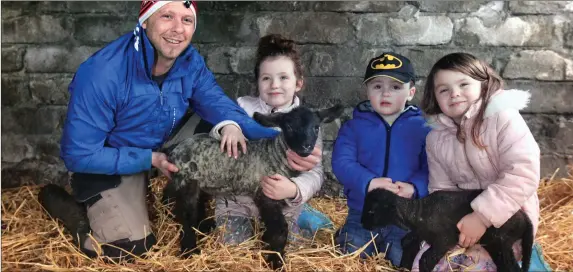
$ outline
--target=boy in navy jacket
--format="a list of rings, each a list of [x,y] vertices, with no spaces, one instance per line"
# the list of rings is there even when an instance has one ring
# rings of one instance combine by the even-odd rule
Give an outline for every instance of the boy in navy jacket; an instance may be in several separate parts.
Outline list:
[[[339,131],[334,147],[332,159],[333,172],[343,185],[349,211],[345,224],[337,233],[336,242],[344,254],[353,252],[366,244],[377,235],[373,243],[364,250],[362,257],[385,251],[386,258],[398,267],[402,255],[401,240],[408,231],[392,226],[371,231],[363,228],[360,221],[366,193],[376,188],[383,188],[405,198],[420,198],[428,195],[428,172],[425,148],[425,138],[429,131],[421,112],[418,108],[407,103],[413,98],[416,90],[414,86],[415,76],[413,66],[406,57],[390,52],[371,59],[368,64],[363,82],[369,99],[357,105],[353,113],[353,118],[345,123]]]

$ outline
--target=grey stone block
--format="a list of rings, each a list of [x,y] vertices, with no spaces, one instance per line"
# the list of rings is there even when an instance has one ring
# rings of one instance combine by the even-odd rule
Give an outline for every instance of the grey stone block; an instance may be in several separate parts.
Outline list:
[[[388,21],[390,34],[394,43],[398,45],[435,45],[446,44],[451,41],[453,33],[453,23],[450,18],[443,16],[421,16],[405,19],[400,19],[390,18]]]
[[[400,10],[407,3],[402,1],[316,1],[310,3],[313,3],[313,10],[318,11],[348,12],[380,13],[385,13],[396,12]]]
[[[532,79],[552,81],[570,80],[573,79],[573,60],[565,57],[553,51],[547,50],[540,50],[536,51],[532,50],[525,50],[511,56],[509,61],[502,74],[504,78],[511,79]]]
[[[6,108],[2,109],[1,123],[2,131],[9,133],[33,135],[50,134],[56,135],[61,133],[65,119],[66,113],[66,107],[60,106],[52,106],[48,107],[28,107]]]
[[[573,1],[509,1],[509,8],[513,14],[548,14],[565,13],[569,13],[573,12]]]
[[[72,31],[71,25],[65,17],[57,17],[50,15],[41,15],[37,16],[29,16],[19,17],[12,19],[2,20],[2,43],[53,43],[62,42],[69,38]]]
[[[573,99],[573,82],[548,82],[524,80],[506,80],[507,88],[514,88],[524,90],[529,90],[532,95],[530,105],[521,112],[536,113],[571,114],[573,111],[572,103]]]
[[[56,72],[67,73],[75,73],[80,64],[98,50],[102,48],[98,47],[90,47],[86,46],[74,47],[48,46],[43,47],[33,47],[28,49],[25,56],[26,70],[29,72],[48,72],[52,73]]]
[[[12,72],[21,70],[23,67],[23,57],[25,52],[25,48],[21,47],[2,47],[2,52],[1,57],[2,65],[1,72]]]
[[[74,38],[83,44],[106,43],[113,41],[125,34],[133,32],[133,31],[137,24],[137,19],[126,17],[121,17],[110,15],[112,16],[86,16],[76,17],[74,27]]]
[[[272,33],[280,33],[301,43],[341,44],[347,42],[352,39],[353,30],[349,22],[348,16],[344,14],[303,12],[297,13],[277,13],[267,14],[257,17],[256,22],[257,28],[259,32],[259,36],[263,36]],[[328,31],[325,31],[325,26],[328,26]]]
[[[65,74],[47,75],[39,74],[37,75],[31,75],[29,84],[32,98],[35,103],[42,105],[62,105],[67,106],[69,99],[69,94],[68,87],[73,77],[73,74]]]
[[[543,16],[522,16],[518,17],[510,17],[499,23],[494,25],[487,25],[482,18],[474,17],[463,18],[456,21],[456,33],[454,38],[456,45],[474,46],[550,46],[556,38],[554,35],[555,31],[555,24],[551,17]]]
[[[420,10],[426,12],[457,12],[462,13],[476,11],[484,4],[488,2],[487,0],[467,1],[443,1],[426,0],[422,1],[418,1]]]
[[[573,118],[569,117],[554,115],[539,115],[523,114],[524,117],[541,150],[542,154],[573,154],[573,142],[570,140],[573,139]]]
[[[1,98],[3,107],[2,111],[4,111],[4,106],[19,106],[31,102],[31,98],[30,91],[28,83],[28,78],[20,76],[15,76],[8,74],[2,74],[1,83]]]

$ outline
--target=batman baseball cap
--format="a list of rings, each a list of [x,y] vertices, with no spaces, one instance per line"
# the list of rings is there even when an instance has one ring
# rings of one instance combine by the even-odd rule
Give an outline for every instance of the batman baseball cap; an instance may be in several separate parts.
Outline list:
[[[365,74],[363,83],[365,83],[371,79],[377,77],[385,76],[393,79],[398,81],[402,83],[407,83],[411,81],[415,80],[415,74],[414,69],[409,59],[397,53],[393,52],[386,52],[381,55],[371,59],[368,64]]]

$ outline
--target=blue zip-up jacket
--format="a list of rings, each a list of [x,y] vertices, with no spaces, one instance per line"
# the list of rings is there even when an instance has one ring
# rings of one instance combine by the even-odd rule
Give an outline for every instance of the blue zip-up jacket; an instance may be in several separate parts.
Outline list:
[[[391,126],[378,114],[373,110],[369,101],[363,101],[353,110],[353,118],[344,123],[339,132],[335,142],[332,157],[332,165],[333,171],[339,182],[343,184],[345,194],[349,208],[358,211],[362,211],[368,187],[372,178],[385,177],[390,178],[393,182],[398,181],[413,183],[415,190],[414,198],[420,198],[428,195],[428,170],[425,149],[425,139],[430,130],[425,121],[420,110],[414,106],[406,106],[407,108],[394,122]]]
[[[247,115],[245,111],[224,93],[196,49],[190,46],[178,57],[165,79],[161,88],[151,78],[151,71],[154,61],[154,49],[142,27],[138,24],[133,33],[125,34],[98,51],[81,64],[69,86],[70,99],[61,142],[61,157],[70,172],[112,175],[127,175],[141,172],[151,168],[152,150],[159,148],[168,137],[190,105],[205,121],[215,124],[225,120],[232,120],[238,123],[246,137],[250,139],[273,137],[277,135],[277,131],[260,125]]]

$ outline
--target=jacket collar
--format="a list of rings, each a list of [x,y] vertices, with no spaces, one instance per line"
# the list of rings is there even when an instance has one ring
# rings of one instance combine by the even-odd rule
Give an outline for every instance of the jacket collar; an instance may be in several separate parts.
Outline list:
[[[374,110],[369,100],[366,100],[359,103],[354,109],[353,114],[354,118],[359,118],[368,120],[374,122],[378,123],[382,119],[380,115],[376,112]],[[414,105],[406,104],[406,105],[403,111],[399,116],[394,122],[397,122],[405,115],[411,116],[416,115],[421,115],[420,109]]]
[[[498,90],[491,96],[485,111],[484,118],[488,118],[505,109],[512,109],[521,110],[527,107],[529,103],[531,95],[528,91],[513,89],[506,90]],[[427,123],[434,129],[457,129],[455,122],[449,117],[442,113],[435,115],[429,115],[427,118]],[[480,99],[473,104],[463,116],[461,124],[463,126],[470,119],[476,116],[478,113],[483,101]]]
[[[139,22],[133,32],[133,45],[132,50],[137,67],[140,72],[145,75],[147,79],[151,79],[152,69],[155,59],[155,49],[151,42],[146,34],[146,30],[142,28],[141,24]],[[176,60],[169,72],[166,79],[173,78],[178,78],[187,75],[191,66],[196,49],[190,44],[181,54]]]
[[[274,108],[273,107],[269,105],[258,96],[258,102],[260,107],[265,113],[282,112],[289,112],[300,105],[300,101],[299,97],[295,95],[293,103],[288,107],[280,109],[277,109],[273,111]]]

